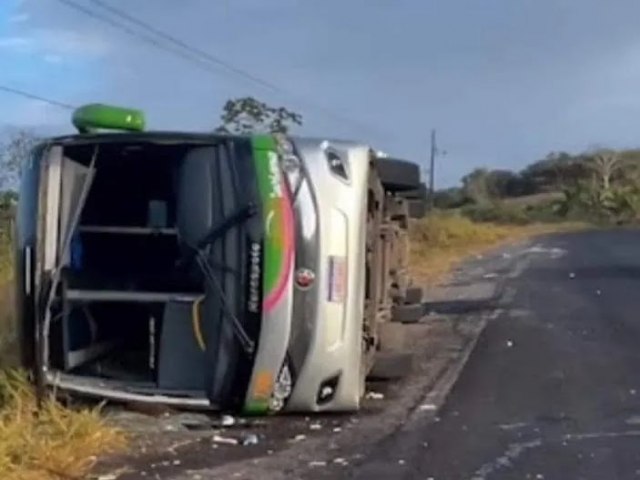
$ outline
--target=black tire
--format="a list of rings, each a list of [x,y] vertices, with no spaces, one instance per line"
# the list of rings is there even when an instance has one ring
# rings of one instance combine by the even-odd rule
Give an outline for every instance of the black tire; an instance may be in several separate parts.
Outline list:
[[[413,189],[400,192],[397,193],[398,196],[409,199],[422,200],[426,200],[428,197],[428,191],[425,183],[420,183],[418,188]]]
[[[408,200],[408,210],[409,218],[414,219],[421,219],[425,217],[427,212],[427,205],[425,200],[415,200],[411,199],[413,200]]]
[[[374,364],[368,376],[368,380],[396,380],[401,379],[407,376],[413,371],[415,364],[413,354],[404,352],[379,352],[376,356]]]
[[[392,321],[396,322],[409,323],[415,323],[419,322],[424,315],[424,306],[421,304],[406,304],[404,305],[394,305],[392,308]]]
[[[406,304],[421,304],[423,297],[423,289],[419,287],[409,287],[406,292],[404,300]]]
[[[377,158],[376,165],[378,175],[385,190],[392,192],[400,192],[420,188],[420,170],[418,165],[412,162],[398,159],[386,158]]]

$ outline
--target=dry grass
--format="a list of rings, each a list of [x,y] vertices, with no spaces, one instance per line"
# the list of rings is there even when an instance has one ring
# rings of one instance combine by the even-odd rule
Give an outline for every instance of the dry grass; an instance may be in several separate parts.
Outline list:
[[[15,371],[0,372],[0,470],[3,480],[32,480],[77,479],[85,478],[98,456],[115,452],[123,448],[126,441],[122,432],[105,425],[97,409],[77,411],[65,408],[52,398],[46,399],[41,410],[37,410],[36,401],[33,391],[25,375]]]
[[[125,448],[126,440],[122,432],[105,424],[100,415],[99,409],[87,409],[79,410],[66,408],[50,397],[44,403],[42,409],[38,411],[33,389],[25,374],[7,368],[16,362],[13,341],[16,332],[13,320],[13,301],[10,281],[12,274],[9,242],[0,229],[0,479],[5,480],[53,480],[84,479],[99,456],[115,452]]]
[[[511,226],[486,223],[475,223],[468,219],[456,214],[442,214],[434,215],[413,225],[411,233],[411,254],[413,270],[412,274],[418,281],[428,284],[434,284],[443,280],[456,264],[464,258],[482,253],[491,248],[525,239],[537,235],[562,231],[571,231],[587,228],[585,224],[574,223],[538,224],[519,226]]]

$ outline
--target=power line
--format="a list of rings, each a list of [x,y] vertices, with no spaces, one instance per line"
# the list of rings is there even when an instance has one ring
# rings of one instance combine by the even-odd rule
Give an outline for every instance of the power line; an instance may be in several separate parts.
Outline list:
[[[4,85],[0,85],[0,91],[2,91],[26,98],[41,101],[50,105],[69,110],[73,110],[77,107],[55,100],[51,99],[35,94],[22,90],[11,87]]]
[[[200,60],[182,51],[171,48],[151,36],[141,33],[121,23],[116,21],[108,16],[94,11],[72,0],[57,0],[61,3],[96,20],[98,20],[133,37],[143,41],[162,51],[170,53],[188,61],[195,62],[200,66],[213,73],[219,73],[212,70]]]
[[[279,93],[284,93],[281,88],[248,72],[238,68],[218,57],[212,55],[196,47],[192,46],[172,35],[151,25],[150,24],[123,11],[116,7],[112,6],[101,0],[88,0],[92,3],[118,17],[138,26],[151,33],[166,40],[167,41],[215,64],[233,73],[261,86]]]
[[[251,73],[237,67],[222,59],[191,45],[160,29],[153,26],[146,22],[100,0],[88,0],[113,15],[143,29],[149,33],[142,33],[110,17],[88,8],[72,0],[57,0],[60,2],[90,17],[103,22],[159,49],[176,55],[201,67],[212,73],[219,74],[220,70],[212,70],[210,66],[214,65],[268,90],[285,95],[326,115],[342,122],[350,124],[364,130],[378,130],[359,121],[351,119],[315,103],[309,101]],[[171,49],[164,43],[158,40],[154,35],[182,50]]]

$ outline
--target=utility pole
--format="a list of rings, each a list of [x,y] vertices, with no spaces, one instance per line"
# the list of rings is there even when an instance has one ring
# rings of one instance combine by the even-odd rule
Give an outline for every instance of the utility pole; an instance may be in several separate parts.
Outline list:
[[[431,133],[431,142],[430,157],[429,180],[429,199],[428,204],[429,210],[432,210],[434,206],[434,200],[435,166],[435,159],[437,151],[436,138],[436,130],[432,128]]]

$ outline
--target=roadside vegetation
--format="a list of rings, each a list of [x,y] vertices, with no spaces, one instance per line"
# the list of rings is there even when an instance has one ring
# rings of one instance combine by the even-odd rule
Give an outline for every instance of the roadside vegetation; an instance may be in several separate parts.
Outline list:
[[[463,177],[461,186],[436,192],[434,199],[437,208],[448,211],[456,211],[475,221],[514,225],[524,225],[534,223],[554,223],[572,221],[588,222],[600,225],[617,225],[636,224],[640,219],[640,150],[617,150],[596,148],[587,152],[573,155],[565,152],[552,153],[542,160],[532,163],[521,171],[477,169]]]
[[[13,370],[0,372],[0,471],[4,480],[37,480],[83,478],[97,460],[98,456],[116,452],[125,447],[126,441],[124,433],[105,425],[97,408],[77,410],[65,408],[52,398],[47,399],[38,412],[34,393],[25,375]]]
[[[3,480],[44,480],[84,478],[99,456],[121,450],[126,444],[126,438],[122,432],[106,424],[101,417],[99,408],[66,408],[51,396],[43,402],[42,408],[38,411],[35,395],[26,374],[14,368],[16,351],[14,341],[15,327],[12,316],[13,306],[9,281],[12,274],[9,261],[10,247],[7,236],[0,236],[1,279],[0,288],[0,471]]]

